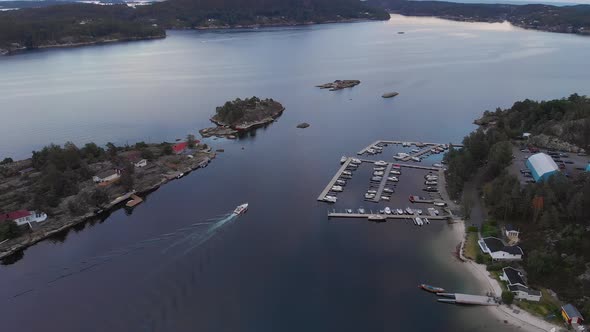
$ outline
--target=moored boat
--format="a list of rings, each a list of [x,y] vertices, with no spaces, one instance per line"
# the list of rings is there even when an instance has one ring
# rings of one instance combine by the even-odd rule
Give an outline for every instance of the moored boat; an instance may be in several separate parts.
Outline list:
[[[426,291],[433,293],[442,293],[446,290],[440,287],[437,287],[426,284],[422,284],[418,287]]]

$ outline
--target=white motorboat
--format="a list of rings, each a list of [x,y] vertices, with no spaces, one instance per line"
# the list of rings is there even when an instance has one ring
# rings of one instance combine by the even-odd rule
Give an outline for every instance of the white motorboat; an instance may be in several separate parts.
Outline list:
[[[404,212],[403,209],[398,209],[400,208],[396,209],[397,213],[397,214],[402,215],[403,215]]]
[[[417,220],[414,218],[412,218],[413,223],[416,225],[418,225]]]
[[[423,211],[420,209],[414,209],[415,212],[419,214],[417,215],[422,215]]]
[[[373,221],[382,221],[386,220],[386,217],[381,215],[376,214],[372,214],[368,216],[368,220]]]
[[[382,180],[382,176],[375,176],[371,178],[371,181],[378,182]]]
[[[443,165],[439,163],[435,163],[434,165],[433,163],[433,167],[438,167],[439,168],[443,167]]]
[[[430,222],[427,218],[423,218],[423,220],[426,224],[430,224]]]
[[[358,209],[358,213],[360,214],[364,214],[365,213],[365,209],[361,207],[361,208]]]
[[[397,175],[401,175],[401,172],[398,170],[392,170],[391,169],[390,174]]]
[[[341,165],[342,164],[346,162],[347,158],[346,156],[342,156],[340,160]]]
[[[414,211],[409,207],[408,206],[405,210],[407,214],[414,214]]]
[[[381,200],[388,201],[390,200],[390,197],[386,196],[381,196]]]
[[[352,212],[352,209],[346,209],[346,213],[351,214],[352,214],[353,210]]]
[[[342,186],[338,186],[336,185],[332,187],[331,190],[335,192],[342,192],[343,190]]]
[[[352,158],[351,161],[351,163],[356,164],[361,164],[362,162],[361,160],[356,158]]]
[[[373,172],[373,175],[376,176],[383,176],[384,174],[384,172],[382,171],[377,171]]]
[[[366,151],[370,154],[374,154],[377,152],[373,149],[371,148]]]
[[[387,166],[388,163],[384,161],[381,160],[373,163],[375,164],[373,165],[378,166]]]
[[[420,217],[416,217],[415,220],[418,226],[422,226],[423,224],[423,222],[421,218]]]
[[[376,167],[375,166],[374,171],[385,171],[386,168],[384,167]]]
[[[180,173],[175,177],[178,179],[182,178],[184,175],[184,173],[180,172],[182,173]]]
[[[346,185],[346,181],[345,180],[337,179],[336,182],[336,184],[342,186]]]
[[[387,180],[393,182],[398,182],[399,180],[397,177],[393,176],[392,177],[388,177]]]
[[[378,192],[375,190],[369,189],[371,190],[367,190],[367,193],[371,194],[375,194]]]
[[[418,157],[416,157],[412,156],[410,159],[416,162],[420,162],[422,160]]]
[[[431,181],[427,180],[426,182],[425,180],[425,185],[437,185],[437,181]]]
[[[429,174],[427,174],[426,176],[425,174],[425,179],[427,180],[431,180],[433,181],[438,179],[438,176]]]
[[[439,153],[438,150],[434,149],[436,148],[431,148],[433,149],[430,149],[431,153],[435,153],[435,154]]]
[[[346,175],[351,175],[353,174],[349,171],[345,170],[341,172],[343,173],[341,174]]]
[[[445,207],[446,205],[446,203],[441,201],[437,201],[433,203],[436,206],[441,207]]]
[[[375,194],[371,194],[367,193],[364,195],[365,199],[371,199],[375,198]]]
[[[324,201],[331,203],[336,203],[337,199],[337,197],[328,195],[327,194],[324,198]]]
[[[236,208],[233,212],[234,215],[240,215],[246,212],[248,208],[248,203],[244,203],[236,207]]]
[[[386,215],[387,214],[390,215],[391,213],[391,209],[389,207],[385,207],[384,211]]]
[[[384,187],[383,192],[388,193],[394,193],[394,190],[390,188],[385,188]]]
[[[411,150],[412,152],[416,153],[420,152],[420,149],[416,148],[415,148]]]

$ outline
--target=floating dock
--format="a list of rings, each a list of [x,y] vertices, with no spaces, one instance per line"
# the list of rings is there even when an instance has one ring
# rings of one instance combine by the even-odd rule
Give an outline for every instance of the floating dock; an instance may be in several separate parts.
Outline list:
[[[341,176],[343,171],[346,170],[346,169],[353,159],[349,157],[346,160],[339,169],[331,180],[318,197],[317,200],[320,201],[325,201],[324,199],[325,197],[334,185],[337,179]]]
[[[388,178],[393,165],[390,162],[387,166],[381,181],[374,199],[371,200],[374,202],[379,202],[384,189],[386,184],[387,184],[387,178]]]
[[[373,143],[359,151],[356,155],[362,155],[367,152],[367,150],[375,146],[380,144],[395,145],[400,145],[404,143],[408,143],[408,144],[420,147],[427,147],[421,151],[420,151],[418,155],[411,155],[414,156],[418,156],[430,151],[431,148],[442,145],[441,143],[423,142],[401,141],[385,140],[378,140]],[[463,147],[463,144],[457,144],[449,143],[449,147]],[[411,159],[409,156],[407,160]]]
[[[417,217],[424,218],[424,215],[417,215],[413,214],[411,215],[407,214],[403,215],[391,214],[365,213],[366,214],[354,213],[340,213],[332,212],[327,214],[329,218],[363,218],[368,219],[369,216],[374,215],[379,215],[384,217],[387,219],[412,219]],[[449,216],[425,216],[429,220],[445,220],[449,219]]]
[[[127,207],[134,207],[139,204],[143,202],[143,199],[140,197],[134,194],[133,194],[130,196],[131,200],[129,200],[126,204]]]
[[[495,306],[499,305],[498,301],[492,297],[486,296],[475,295],[456,293],[438,293],[437,295],[445,298],[438,299],[439,302],[446,303],[455,304],[476,305],[480,305]]]

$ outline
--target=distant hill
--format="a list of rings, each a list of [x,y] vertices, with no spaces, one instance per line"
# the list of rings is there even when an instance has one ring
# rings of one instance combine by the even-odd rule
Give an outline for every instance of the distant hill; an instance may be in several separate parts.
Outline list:
[[[0,53],[8,53],[25,49],[89,44],[122,40],[144,39],[165,37],[165,29],[183,28],[218,28],[289,25],[334,22],[343,22],[353,20],[388,20],[390,15],[384,10],[373,8],[357,0],[170,0],[134,8],[123,5],[66,4],[37,8],[30,8],[12,11],[0,12]]]
[[[524,5],[461,3],[437,1],[378,0],[368,0],[368,4],[376,7],[383,8],[391,12],[411,16],[431,16],[461,21],[500,22],[507,21],[514,25],[523,28],[554,32],[585,34],[590,34],[590,5],[558,6],[535,4]]]

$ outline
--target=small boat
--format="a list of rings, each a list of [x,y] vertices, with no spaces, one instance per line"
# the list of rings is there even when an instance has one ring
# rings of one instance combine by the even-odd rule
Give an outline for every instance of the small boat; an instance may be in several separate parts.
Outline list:
[[[332,191],[337,192],[342,192],[343,190],[344,189],[340,186],[333,186],[331,189]]]
[[[388,201],[390,200],[390,197],[386,196],[381,196],[381,200]]]
[[[339,185],[342,186],[346,185],[346,181],[345,180],[338,179],[335,181],[337,182],[335,183]]]
[[[420,162],[422,160],[418,157],[416,157],[412,156],[410,159],[416,162]]]
[[[234,215],[240,215],[246,212],[248,208],[249,204],[248,203],[244,203],[236,207],[236,208],[233,212]]]
[[[415,219],[416,223],[418,226],[422,226],[423,224],[423,222],[420,217],[416,217]]]
[[[426,186],[427,185],[437,185],[437,181],[430,181],[428,180],[424,182]]]
[[[384,210],[379,210],[380,215],[381,214],[384,214]]]
[[[375,166],[374,171],[385,171],[385,167],[376,167]]]
[[[356,164],[361,164],[362,162],[361,160],[356,158],[352,158],[351,161],[351,163]]]
[[[438,201],[433,203],[435,206],[443,207],[447,205],[445,204],[447,203]]]
[[[180,173],[175,177],[178,179],[182,178],[184,175],[184,173],[180,172],[182,173]]]
[[[382,180],[382,176],[375,176],[371,178],[371,181],[378,182],[380,182]]]
[[[367,193],[371,194],[375,194],[378,192],[375,190],[370,190],[372,189],[368,190],[367,189]]]
[[[341,165],[342,164],[346,162],[347,158],[346,156],[342,156],[340,160]]]
[[[423,211],[420,209],[414,209],[414,211],[420,215],[422,215]]]
[[[407,207],[405,211],[408,213],[406,214],[410,214],[410,215],[414,213],[414,211],[409,207]]]
[[[371,148],[366,151],[370,154],[374,154],[377,152],[373,149]]]
[[[368,216],[368,220],[373,221],[382,221],[386,220],[386,217],[382,215],[374,214],[372,214]]]
[[[383,192],[390,193],[394,193],[394,190],[390,188],[385,188],[384,187]]]
[[[432,153],[438,154],[439,152],[437,149],[433,148],[430,150],[431,152]]]
[[[423,219],[426,224],[430,224],[430,222],[427,218],[423,218]]]
[[[420,152],[420,149],[416,148],[415,148],[411,150],[412,152],[416,153]]]
[[[364,214],[365,213],[365,209],[361,207],[361,208],[358,209],[358,213],[360,214]]]
[[[433,163],[433,167],[440,167],[438,168],[443,167],[443,165],[439,163],[435,163],[434,165]]]
[[[378,161],[373,164],[376,166],[387,166],[387,162],[383,161]]]
[[[434,214],[438,216],[439,215],[439,211],[435,209],[433,210]]]
[[[402,145],[404,147],[406,147],[410,146],[408,142],[403,142]]]
[[[391,214],[391,209],[389,207],[385,207],[384,211],[386,215],[387,213],[388,215]]]
[[[438,176],[430,174],[426,174],[424,178],[427,180],[437,180],[438,178]]]
[[[418,287],[426,291],[437,294],[438,293],[442,293],[446,290],[440,287],[437,287],[425,284],[422,284]]]
[[[336,203],[337,199],[337,197],[329,195],[327,195],[324,197],[324,201],[331,203]]]
[[[372,147],[374,150],[378,151],[382,151],[383,149],[384,148],[378,145],[376,145]]]
[[[343,173],[341,174],[345,175],[349,175],[349,176],[353,174],[349,171],[345,170],[341,172]]]
[[[394,182],[398,182],[399,180],[397,177],[393,176],[392,177],[388,177],[387,180],[390,181]]]
[[[401,175],[401,171],[400,170],[392,169],[390,172],[390,174],[399,175]]]
[[[384,174],[384,172],[382,171],[377,171],[373,172],[373,175],[376,176],[383,176]]]
[[[364,194],[365,199],[371,199],[375,198],[375,194],[366,193],[365,196]]]
[[[417,220],[414,218],[412,218],[413,223],[416,225],[418,225]]]
[[[438,189],[435,187],[434,187],[429,186],[425,188],[422,190],[429,192],[438,192]]]
[[[346,213],[351,214],[352,214],[353,210],[352,212],[352,209],[346,209]]]
[[[403,215],[404,212],[403,209],[398,209],[400,208],[396,209],[397,214],[402,215]]]

